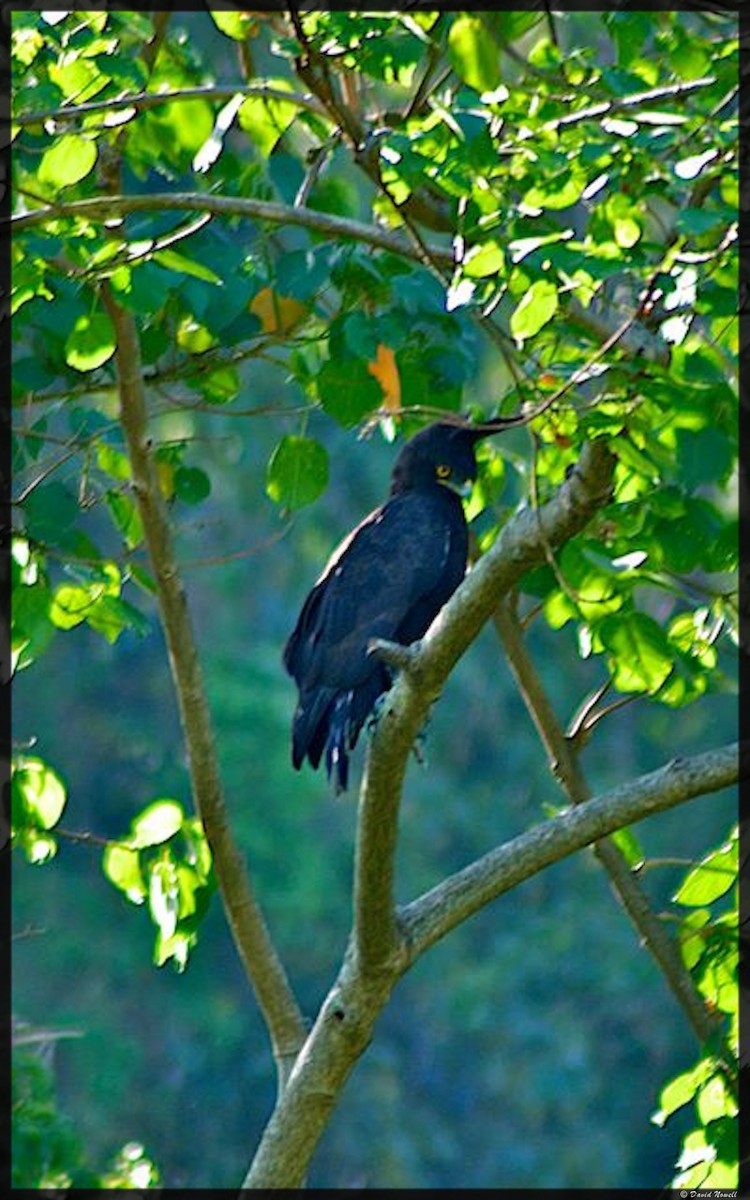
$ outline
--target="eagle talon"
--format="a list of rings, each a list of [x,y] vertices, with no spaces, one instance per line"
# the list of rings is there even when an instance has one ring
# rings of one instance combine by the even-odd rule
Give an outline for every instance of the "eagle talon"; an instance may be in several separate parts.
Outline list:
[[[368,736],[372,738],[378,725],[386,699],[386,693],[382,693],[376,700],[371,712],[367,718],[365,724],[365,729]]]
[[[407,645],[378,638],[372,638],[367,642],[366,654],[381,660],[389,667],[408,672],[414,660],[416,652],[416,644]]]
[[[426,752],[427,736],[429,724],[429,719],[418,733],[411,749],[418,764],[424,768],[428,766],[428,761]]]

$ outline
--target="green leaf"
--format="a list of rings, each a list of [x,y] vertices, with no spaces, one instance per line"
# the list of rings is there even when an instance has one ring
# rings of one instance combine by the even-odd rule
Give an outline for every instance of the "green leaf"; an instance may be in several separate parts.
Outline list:
[[[105,499],[113,520],[123,539],[128,549],[133,549],[143,541],[143,529],[141,517],[134,500],[128,495],[110,490],[105,494]]]
[[[45,583],[40,580],[31,585],[21,584],[13,587],[11,611],[12,649],[12,671],[21,670],[31,665],[40,655],[49,644],[55,632],[55,627],[50,620],[51,594]]]
[[[363,312],[355,311],[343,321],[343,335],[347,347],[356,357],[372,361],[375,357],[378,345],[382,339],[381,323],[376,317],[372,317]]]
[[[106,876],[132,903],[140,905],[146,899],[147,891],[141,869],[140,856],[137,850],[116,843],[106,846],[103,856],[103,871]]]
[[[67,630],[72,629],[84,621],[101,594],[99,591],[92,592],[91,586],[71,585],[62,585],[55,590],[50,610],[50,620],[59,628]]]
[[[631,870],[643,864],[646,856],[638,839],[630,828],[625,827],[615,831],[611,836],[612,840],[618,847],[625,858],[628,866]]]
[[[558,290],[555,284],[548,280],[536,280],[522,297],[510,319],[510,331],[520,344],[537,333],[542,327],[550,321],[557,311],[559,306]]]
[[[587,182],[585,175],[579,171],[565,170],[553,172],[550,178],[546,181],[535,182],[525,193],[523,207],[527,210],[552,210],[557,211],[569,207],[578,202]],[[543,173],[539,178],[544,179]]]
[[[659,470],[650,457],[635,445],[630,438],[623,436],[617,436],[609,443],[613,450],[622,464],[647,480],[656,480],[659,476]]]
[[[673,668],[673,652],[665,633],[656,621],[645,613],[633,612],[605,618],[597,627],[597,631],[606,650],[614,684],[618,691],[654,694],[662,686]]]
[[[119,481],[128,481],[131,477],[130,461],[127,455],[121,450],[102,441],[98,441],[95,445],[97,463],[101,470]]]
[[[191,316],[185,316],[178,327],[176,335],[177,344],[190,354],[199,355],[217,344],[217,340],[206,327],[198,322]]]
[[[487,27],[494,31],[501,42],[511,42],[517,39],[544,19],[538,11],[499,11],[493,10],[483,13]]]
[[[176,801],[169,799],[160,799],[151,803],[136,817],[131,826],[131,835],[128,840],[128,844],[131,848],[136,849],[162,844],[170,839],[181,829],[184,818],[182,806]]]
[[[608,198],[604,205],[604,212],[607,219],[611,224],[617,245],[627,249],[632,247],[640,240],[641,232],[638,210],[628,197],[619,192]]]
[[[691,1101],[706,1079],[714,1064],[702,1058],[695,1067],[678,1075],[662,1088],[659,1098],[659,1108],[651,1117],[652,1123],[662,1126],[670,1115],[678,1109]]]
[[[14,764],[12,778],[12,796],[14,819],[21,827],[30,825],[38,829],[50,830],[57,824],[65,806],[67,797],[65,786],[59,775],[42,759],[35,757],[19,757]]]
[[[720,1074],[716,1074],[703,1085],[698,1093],[696,1104],[697,1113],[703,1125],[726,1116],[734,1116],[737,1111],[737,1106],[727,1087],[724,1077]]]
[[[710,910],[706,908],[696,908],[686,914],[680,925],[678,939],[681,956],[687,968],[691,970],[696,966],[702,957],[706,948],[708,934],[706,928],[711,916]]]
[[[186,846],[185,859],[196,872],[201,882],[205,884],[211,875],[212,863],[212,858],[210,849],[203,825],[199,817],[189,818],[184,822],[182,831]]]
[[[365,360],[353,357],[338,357],[327,359],[316,378],[317,393],[325,411],[345,427],[351,427],[380,406],[382,398],[382,392],[379,384],[369,372]]]
[[[224,366],[198,377],[197,383],[202,394],[208,402],[218,404],[230,403],[238,394],[241,387],[241,382],[239,374],[236,368],[231,366]]]
[[[55,856],[58,846],[57,839],[46,834],[26,832],[23,838],[23,846],[28,861],[34,865],[40,865]]]
[[[488,33],[481,19],[475,16],[460,16],[454,20],[449,32],[448,51],[451,64],[458,75],[470,86],[481,92],[493,90],[499,83],[499,69],[498,52],[492,38]]]
[[[676,434],[679,477],[687,491],[691,491],[703,484],[712,484],[724,478],[731,469],[736,457],[735,448],[726,432],[715,426],[710,425],[699,430],[677,429]]]
[[[482,278],[499,275],[503,272],[505,264],[505,251],[497,242],[491,241],[471,249],[467,254],[462,267],[462,274],[469,278]]]
[[[23,507],[27,531],[34,540],[43,543],[55,544],[60,534],[70,528],[77,518],[79,511],[78,503],[74,495],[59,481],[53,481],[35,487],[24,502]]]
[[[289,127],[297,114],[298,109],[294,103],[275,99],[266,99],[260,96],[248,96],[243,102],[238,113],[239,124],[249,134],[262,156],[266,158],[271,154],[279,140]],[[290,82],[282,78],[267,78],[264,83],[278,90],[292,91]]]
[[[189,504],[197,504],[206,499],[210,493],[211,489],[210,479],[206,473],[198,468],[188,467],[180,465],[176,469],[174,475],[174,491],[178,498]]]
[[[91,576],[85,583],[60,585],[54,592],[50,609],[50,619],[59,628],[70,629],[86,620],[96,627],[95,622],[99,613],[106,610],[105,600],[119,596],[121,580],[119,570],[113,562],[102,561],[100,569],[90,572]]]
[[[11,792],[11,816],[13,841],[22,847],[28,861],[36,865],[47,862],[58,850],[58,842],[46,832],[57,824],[65,807],[67,796],[64,783],[56,771],[40,758],[18,756],[12,765]]]
[[[694,868],[690,871],[674,896],[672,900],[685,906],[698,907],[711,903],[726,893],[736,882],[738,871],[738,843],[735,839],[708,855]]]
[[[152,575],[137,563],[128,563],[128,574],[138,586],[148,594],[152,596],[157,596],[157,587]]]
[[[148,893],[150,914],[163,939],[170,939],[176,931],[179,912],[179,895],[176,866],[170,856],[159,860],[152,865],[149,874],[149,886]]]
[[[327,487],[329,472],[327,451],[321,444],[313,439],[298,436],[288,435],[281,439],[274,450],[268,465],[266,489],[268,495],[277,503],[288,509],[294,510],[314,501]]]
[[[209,9],[209,14],[219,30],[228,37],[243,43],[258,25],[251,13],[230,11],[223,12]]]
[[[148,621],[139,610],[120,597],[104,594],[86,616],[88,625],[104,636],[110,644],[114,643],[124,629],[131,629],[142,636],[149,630]]]
[[[82,372],[91,371],[101,366],[111,358],[114,353],[116,345],[115,333],[107,313],[100,312],[89,315],[80,316],[76,321],[73,329],[66,339],[64,351],[66,363],[75,369]]]
[[[222,285],[222,278],[209,268],[185,255],[171,249],[155,251],[152,258],[162,266],[170,270],[188,275],[214,285]]]
[[[161,967],[172,958],[178,971],[182,972],[186,967],[190,951],[194,946],[197,939],[195,933],[178,929],[171,937],[164,937],[160,932],[157,938],[154,954],[154,965]]]
[[[68,134],[61,137],[44,153],[38,171],[38,178],[41,183],[55,189],[59,189],[74,184],[87,176],[93,168],[97,159],[97,147],[94,141],[75,134]]]
[[[712,954],[704,966],[699,982],[699,989],[712,1009],[732,1015],[736,1014],[738,1005],[738,990],[737,977],[738,955],[736,938],[733,938],[732,951],[722,954]]]

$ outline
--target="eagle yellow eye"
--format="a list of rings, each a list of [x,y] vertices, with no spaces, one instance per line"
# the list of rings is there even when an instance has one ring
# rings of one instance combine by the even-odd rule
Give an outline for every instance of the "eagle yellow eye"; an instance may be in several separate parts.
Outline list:
[[[436,474],[439,479],[445,479],[449,478],[452,472],[451,467],[446,464],[440,464],[436,466]]]

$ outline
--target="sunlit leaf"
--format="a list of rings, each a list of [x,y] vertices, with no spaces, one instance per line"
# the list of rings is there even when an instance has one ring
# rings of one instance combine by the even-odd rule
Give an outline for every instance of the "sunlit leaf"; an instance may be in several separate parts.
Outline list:
[[[169,270],[189,275],[208,283],[221,286],[222,280],[218,274],[200,262],[170,248],[154,252],[153,259]]]
[[[97,585],[62,585],[55,590],[50,610],[50,619],[59,629],[71,629],[83,622],[102,594],[102,589]]]
[[[252,36],[257,29],[256,13],[233,11],[220,11],[209,9],[209,14],[219,30],[227,36],[242,43],[248,36]]]
[[[673,667],[673,654],[666,636],[660,625],[651,617],[646,614],[635,612],[605,618],[598,627],[598,634],[608,654],[614,686],[620,691],[654,693],[665,682]]]
[[[179,972],[184,971],[188,961],[189,953],[196,941],[196,936],[194,932],[188,932],[178,928],[171,936],[166,937],[160,932],[157,937],[154,954],[154,965],[161,967],[171,959]]]
[[[659,1109],[652,1115],[651,1120],[658,1125],[663,1125],[668,1117],[679,1108],[691,1101],[706,1079],[711,1067],[705,1060],[701,1060],[695,1067],[678,1075],[663,1087],[659,1096]]]
[[[558,289],[550,280],[536,280],[522,298],[510,318],[510,331],[520,344],[537,333],[550,321],[557,311],[559,306]]]
[[[103,856],[103,869],[105,874],[116,887],[123,892],[132,903],[142,904],[148,894],[141,869],[139,852],[131,848],[114,843],[106,847]]]
[[[87,176],[93,168],[97,159],[97,149],[95,141],[76,134],[67,134],[58,139],[44,154],[39,165],[38,178],[40,182],[56,189],[65,187],[75,183]]]
[[[148,894],[150,915],[158,927],[162,938],[171,938],[176,929],[179,912],[179,894],[176,867],[171,858],[163,858],[152,864],[149,873],[149,885]]]
[[[294,119],[298,110],[295,102],[260,96],[251,95],[246,97],[239,110],[238,119],[241,126],[250,136],[263,156],[269,156]],[[268,78],[265,83],[277,91],[292,91],[291,86],[288,80],[281,78]]]
[[[448,51],[453,68],[464,81],[479,92],[488,91],[496,87],[499,81],[498,51],[482,20],[477,16],[463,15],[454,19],[450,29],[448,41]]]
[[[208,329],[192,317],[185,317],[180,323],[176,336],[176,340],[179,346],[190,354],[199,355],[217,344],[217,340]]]
[[[167,841],[180,830],[184,817],[182,806],[175,801],[168,799],[160,799],[149,804],[134,820],[131,827],[131,835],[128,839],[128,845],[134,849],[157,845]]]
[[[700,1088],[697,1098],[697,1112],[701,1122],[705,1125],[724,1116],[734,1116],[737,1111],[737,1104],[728,1089],[724,1077],[720,1074],[716,1074]]]
[[[13,800],[17,806],[16,813],[22,820],[44,830],[51,830],[59,820],[66,803],[67,796],[65,786],[57,772],[41,759],[36,757],[21,757],[15,762],[12,777]]]
[[[143,529],[141,517],[134,500],[126,494],[109,490],[105,496],[106,502],[116,526],[121,534],[128,549],[133,549],[143,541]]]
[[[116,344],[114,330],[107,314],[102,311],[88,316],[82,316],[77,319],[74,326],[65,343],[65,358],[68,365],[81,372],[91,371],[101,366],[112,357]]]
[[[674,896],[674,901],[687,906],[700,906],[711,903],[726,893],[734,884],[737,878],[738,866],[738,844],[735,839],[708,855],[688,874]]]
[[[683,961],[688,969],[692,970],[700,960],[706,948],[708,933],[706,926],[711,916],[710,910],[706,908],[697,908],[686,914],[684,919],[681,923],[678,937],[680,950]]]
[[[56,855],[58,847],[57,839],[47,834],[27,832],[23,838],[23,846],[28,861],[34,865],[40,865],[48,861]]]
[[[615,831],[611,836],[626,860],[628,866],[632,869],[641,865],[645,859],[644,851],[638,839],[631,829],[626,827]]]
[[[468,253],[462,266],[463,274],[473,279],[497,275],[503,271],[505,263],[505,251],[497,242],[489,242],[475,248]]]

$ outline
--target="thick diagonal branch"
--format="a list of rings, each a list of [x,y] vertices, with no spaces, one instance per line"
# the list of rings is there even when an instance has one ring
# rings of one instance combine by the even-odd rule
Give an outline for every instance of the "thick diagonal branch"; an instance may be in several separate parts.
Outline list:
[[[134,318],[119,305],[106,287],[102,292],[117,338],[116,362],[121,409],[120,417],[131,465],[132,485],[151,561],[187,751],[194,802],[210,846],[227,917],[239,953],[265,1019],[282,1082],[305,1035],[303,1020],[274,947],[249,880],[243,856],[233,837],[224,800],[208,704],[184,589],[176,566],[171,535],[150,446],[139,341]]]

